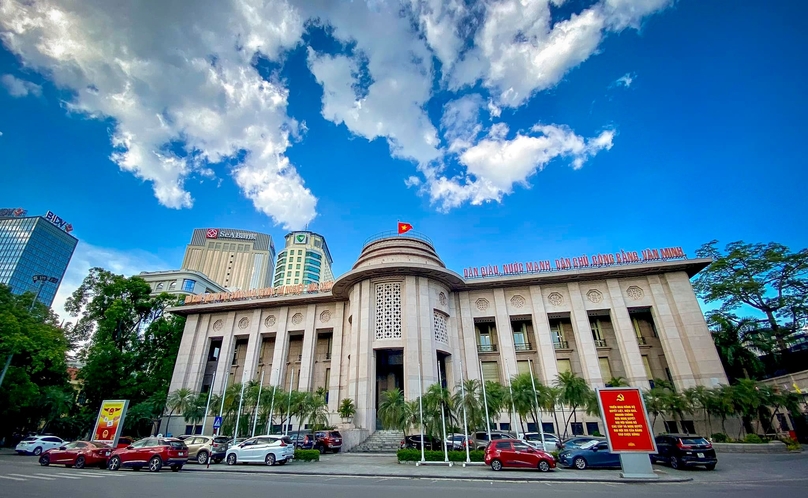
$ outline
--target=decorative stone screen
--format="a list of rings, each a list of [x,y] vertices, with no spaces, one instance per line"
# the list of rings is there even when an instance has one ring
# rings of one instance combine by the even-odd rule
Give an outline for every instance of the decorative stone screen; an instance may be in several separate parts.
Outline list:
[[[434,309],[433,313],[433,317],[435,340],[441,343],[448,344],[447,319],[446,315]]]
[[[376,299],[376,312],[375,335],[375,339],[398,339],[402,337],[401,312],[401,284],[398,282],[377,283],[375,287]]]

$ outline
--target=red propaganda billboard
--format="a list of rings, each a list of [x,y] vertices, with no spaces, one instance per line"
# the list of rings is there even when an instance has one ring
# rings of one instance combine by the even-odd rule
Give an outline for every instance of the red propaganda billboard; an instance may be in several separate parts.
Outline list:
[[[106,443],[115,448],[123,428],[126,413],[129,401],[127,400],[103,400],[91,439],[93,441]]]
[[[601,388],[597,390],[598,399],[606,430],[606,434],[610,450],[614,453],[657,453],[654,437],[650,427],[649,420],[641,393],[639,388],[622,387],[624,388]]]

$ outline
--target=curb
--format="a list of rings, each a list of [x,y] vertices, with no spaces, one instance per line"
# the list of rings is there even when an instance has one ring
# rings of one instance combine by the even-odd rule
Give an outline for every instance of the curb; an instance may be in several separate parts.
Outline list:
[[[252,471],[248,470],[215,470],[185,466],[182,471],[224,474],[279,475],[289,475],[319,477],[366,478],[428,479],[455,480],[515,482],[527,483],[536,482],[575,483],[612,483],[635,484],[680,483],[693,481],[693,477],[663,477],[653,480],[645,480],[614,478],[598,478],[586,477],[564,478],[539,477],[529,478],[513,476],[513,477],[500,474],[494,477],[436,474],[399,475],[394,474],[358,473],[324,473],[316,474],[308,472],[298,472],[291,470],[280,470],[266,471],[256,470]]]

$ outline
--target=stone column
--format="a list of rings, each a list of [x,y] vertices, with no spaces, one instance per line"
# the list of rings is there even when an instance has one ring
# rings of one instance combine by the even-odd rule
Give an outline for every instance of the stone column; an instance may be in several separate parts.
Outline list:
[[[430,306],[429,295],[428,279],[421,277],[417,277],[417,294],[418,336],[420,340],[420,347],[422,370],[424,374],[423,380],[424,390],[433,384],[438,382],[438,370],[432,321],[432,311]]]
[[[499,356],[502,361],[502,369],[505,385],[507,385],[510,378],[518,374],[516,360],[515,348],[513,338],[513,333],[506,303],[504,291],[501,287],[493,290],[494,296],[495,320],[497,332]]]
[[[241,382],[247,382],[254,379],[260,382],[260,378],[255,377],[255,371],[260,353],[261,343],[261,338],[259,332],[259,328],[262,312],[260,308],[253,311],[248,328],[249,334],[247,352],[245,358],[245,365]]]
[[[199,336],[206,337],[206,326],[209,319],[209,315],[203,315],[196,314],[188,316],[184,328],[170,384],[169,392],[185,387],[189,387],[189,371],[195,371],[194,363],[199,355],[197,351],[197,345]]]
[[[333,412],[337,411],[341,400],[339,399],[340,391],[341,369],[343,353],[342,348],[344,315],[344,311],[346,303],[342,302],[337,302],[335,306],[334,326],[332,333],[331,375],[329,388],[329,411]]]
[[[567,284],[570,301],[571,316],[575,334],[577,351],[582,367],[584,378],[591,387],[595,388],[605,386],[600,371],[597,352],[592,335],[589,319],[582,297],[580,287],[577,282],[572,282]]]
[[[611,312],[614,319],[614,331],[618,344],[613,346],[618,347],[629,384],[636,387],[648,387],[642,356],[633,326],[618,281],[614,279],[608,279],[607,286],[612,306]]]
[[[466,290],[456,294],[456,298],[458,303],[458,320],[457,318],[459,332],[462,342],[464,366],[467,375],[466,379],[472,379],[481,380],[480,366],[477,345],[476,333],[472,315],[469,294]]]
[[[530,286],[530,293],[533,312],[532,316],[535,338],[539,360],[539,365],[542,381],[544,384],[552,386],[558,374],[555,350],[546,311],[540,286]]]
[[[221,395],[228,385],[230,369],[232,365],[232,357],[235,341],[233,330],[235,323],[235,312],[228,312],[224,321],[221,331],[214,331],[214,333],[222,333],[222,344],[216,367],[216,375],[215,384],[212,388],[212,392]]]
[[[682,339],[681,332],[677,326],[674,312],[671,307],[662,284],[658,275],[651,275],[647,277],[652,297],[655,323],[662,347],[675,384],[678,389],[684,389],[696,385],[695,377],[685,348]]]
[[[315,329],[316,309],[316,304],[310,304],[307,308],[305,321],[303,342],[301,355],[300,380],[300,390],[306,392],[310,391],[313,371],[314,359],[314,351],[316,344],[317,333]]]
[[[279,309],[278,315],[277,328],[273,352],[272,371],[270,378],[270,385],[275,386],[282,390],[286,389],[283,382],[287,359],[286,357],[289,341],[287,320],[288,322],[288,306],[284,306]]]
[[[450,293],[447,297],[449,315],[447,319],[447,332],[449,343],[449,350],[452,355],[448,358],[447,367],[447,386],[452,390],[462,380],[468,379],[468,366],[463,356],[464,351],[461,337],[458,313],[455,297]],[[451,363],[451,371],[448,370]],[[461,362],[463,371],[461,373]]]
[[[403,341],[405,345],[404,350],[404,391],[406,400],[416,400],[420,394],[419,381],[419,367],[423,373],[422,359],[420,355],[420,349],[418,303],[417,281],[415,276],[407,276],[402,284],[402,316],[403,320],[402,327]]]
[[[353,399],[358,411],[359,392],[357,390],[359,343],[359,329],[361,309],[360,302],[363,297],[361,290],[361,283],[353,285],[350,295],[350,313],[349,317],[351,318],[348,352],[347,357],[347,370],[348,396]],[[357,424],[358,420],[356,415],[354,419]]]
[[[371,346],[371,302],[370,281],[366,280],[360,284],[362,298],[359,304],[360,310],[360,316],[358,333],[359,345],[358,355],[356,359],[357,369],[357,400],[356,404],[357,410],[356,426],[373,430],[375,429],[375,362],[374,352]]]

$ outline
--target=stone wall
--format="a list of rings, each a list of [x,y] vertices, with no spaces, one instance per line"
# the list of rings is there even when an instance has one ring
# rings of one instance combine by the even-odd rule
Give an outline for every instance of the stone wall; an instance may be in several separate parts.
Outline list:
[[[757,453],[761,454],[780,453],[787,453],[788,451],[786,445],[780,441],[772,441],[765,444],[730,443],[713,443],[713,447],[717,453]]]

